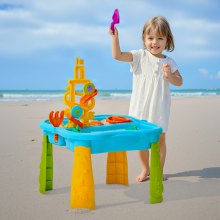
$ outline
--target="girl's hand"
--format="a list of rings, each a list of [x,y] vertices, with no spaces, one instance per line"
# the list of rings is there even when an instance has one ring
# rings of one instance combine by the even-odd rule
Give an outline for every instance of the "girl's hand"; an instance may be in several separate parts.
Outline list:
[[[109,29],[109,33],[113,38],[117,38],[118,36],[118,31],[116,27],[115,26],[114,33],[113,32],[111,29],[110,27]]]
[[[163,64],[163,70],[165,78],[168,79],[169,77],[170,75],[171,77],[172,72],[171,74],[171,69],[169,64]]]

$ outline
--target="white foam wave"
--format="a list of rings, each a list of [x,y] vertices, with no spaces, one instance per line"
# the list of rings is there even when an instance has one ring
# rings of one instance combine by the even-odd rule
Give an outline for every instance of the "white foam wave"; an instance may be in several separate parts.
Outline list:
[[[62,100],[63,94],[64,96],[65,91],[16,91],[10,92],[4,91],[0,91],[0,102],[32,101],[49,101]],[[171,91],[171,96],[179,98],[184,97],[192,97],[213,96],[220,96],[220,90],[218,89],[216,90],[189,90]],[[129,99],[131,96],[131,91],[118,91],[120,90],[114,91],[106,90],[105,92],[104,90],[99,92],[95,99]]]
[[[178,97],[195,97],[210,96],[218,96],[218,93],[214,92],[171,92],[171,96]]]
[[[61,100],[63,96],[63,94],[50,94],[44,93],[46,94],[31,93],[27,93],[23,94],[19,93],[2,93],[0,97],[0,101],[6,102],[13,101],[13,102],[20,101],[38,101]]]

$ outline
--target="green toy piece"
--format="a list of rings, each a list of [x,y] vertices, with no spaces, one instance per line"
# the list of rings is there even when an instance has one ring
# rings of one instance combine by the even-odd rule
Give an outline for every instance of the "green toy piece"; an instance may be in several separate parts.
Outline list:
[[[163,174],[162,169],[160,161],[160,149],[159,142],[157,142],[151,144],[151,152],[150,177],[150,202],[151,204],[155,203],[159,203],[163,201],[163,180],[162,182]]]
[[[95,91],[95,87],[93,83],[89,82],[90,83],[87,83],[84,85],[83,90],[86,95],[90,95]]]
[[[53,150],[52,145],[48,140],[48,136],[44,135],[43,137],[42,148],[42,153],[40,167],[39,185],[39,189],[40,193],[44,194],[47,192],[45,191],[52,190],[53,188]]]
[[[125,130],[138,130],[138,127],[135,125],[133,125],[129,127]]]

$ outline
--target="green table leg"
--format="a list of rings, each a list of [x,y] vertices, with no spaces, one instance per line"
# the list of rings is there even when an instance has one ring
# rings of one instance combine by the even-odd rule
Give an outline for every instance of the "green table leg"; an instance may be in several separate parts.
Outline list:
[[[150,203],[159,203],[163,201],[163,174],[160,159],[160,149],[159,142],[157,142],[151,144],[151,153],[150,172]]]
[[[40,193],[45,194],[46,191],[54,189],[53,188],[53,152],[52,145],[48,140],[48,136],[44,135],[43,137],[42,148],[42,153],[40,167],[39,185],[39,189]]]

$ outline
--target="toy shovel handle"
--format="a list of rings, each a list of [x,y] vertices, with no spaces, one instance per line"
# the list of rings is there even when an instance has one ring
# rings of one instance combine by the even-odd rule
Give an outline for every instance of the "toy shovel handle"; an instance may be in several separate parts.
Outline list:
[[[115,25],[113,21],[111,24],[111,29],[113,32],[114,34]]]

